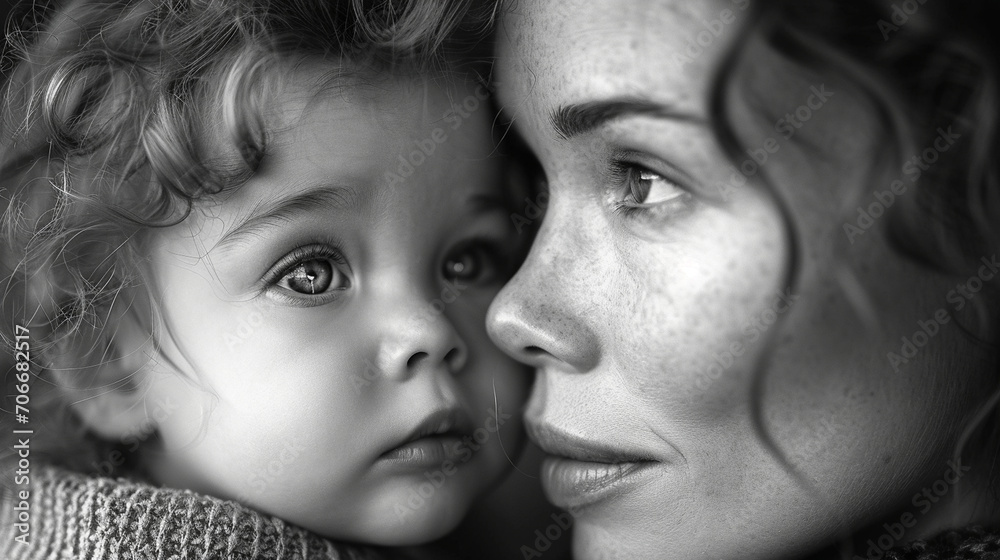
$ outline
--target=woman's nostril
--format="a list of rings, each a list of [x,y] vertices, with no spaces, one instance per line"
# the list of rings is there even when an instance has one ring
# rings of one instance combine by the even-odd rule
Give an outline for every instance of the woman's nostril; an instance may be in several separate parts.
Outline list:
[[[548,353],[545,350],[537,346],[527,346],[524,350],[526,354],[530,357],[539,357]]]

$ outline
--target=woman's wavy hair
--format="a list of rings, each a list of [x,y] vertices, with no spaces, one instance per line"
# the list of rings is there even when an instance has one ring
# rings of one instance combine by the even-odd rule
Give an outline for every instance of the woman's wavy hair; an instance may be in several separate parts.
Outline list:
[[[126,307],[138,304],[130,289],[144,285],[140,265],[144,232],[183,221],[196,201],[238,186],[255,171],[268,146],[263,117],[269,97],[283,73],[308,60],[324,59],[331,67],[328,83],[387,73],[459,71],[482,42],[490,8],[467,0],[89,0],[46,2],[23,3],[8,22],[2,61],[3,101],[0,110],[0,282],[3,320],[0,371],[5,375],[5,414],[13,411],[15,370],[11,361],[15,324],[30,328],[31,416],[35,434],[32,454],[86,471],[120,442],[102,442],[75,417],[69,405],[86,390],[136,390],[131,378],[108,380],[96,375],[100,365],[115,358],[113,334]],[[206,138],[221,139],[224,146],[206,146]]]
[[[851,223],[875,187],[887,188],[886,176],[901,176],[904,163],[930,145],[944,128],[960,136],[962,149],[945,151],[885,212],[886,232],[894,249],[930,270],[964,280],[974,274],[981,258],[1000,254],[1000,117],[1000,37],[995,29],[1000,17],[1000,3],[989,0],[808,0],[757,0],[751,4],[748,22],[716,71],[709,101],[714,132],[734,164],[744,159],[746,147],[734,125],[733,93],[747,87],[740,72],[753,63],[753,44],[766,44],[802,68],[805,75],[836,77],[869,103],[882,136],[878,151],[871,156],[870,182],[859,185],[855,200],[845,201],[844,223]],[[955,447],[955,457],[971,452],[991,465],[989,479],[1000,482],[1000,473],[996,473],[1000,442],[997,408],[1000,397],[1000,374],[993,378],[996,393],[984,395],[982,407],[974,413]],[[1000,287],[990,284],[971,304],[978,312],[978,325],[960,325],[964,333],[994,357],[990,367],[997,368],[1000,361]],[[776,344],[775,329],[758,365],[753,388],[754,420],[759,436],[792,473],[799,475],[767,432],[760,408],[769,358]],[[800,268],[799,237],[792,211],[777,188],[767,189],[782,214],[790,249],[782,285],[796,288]],[[878,320],[850,270],[846,270],[839,279],[861,317],[875,329]]]

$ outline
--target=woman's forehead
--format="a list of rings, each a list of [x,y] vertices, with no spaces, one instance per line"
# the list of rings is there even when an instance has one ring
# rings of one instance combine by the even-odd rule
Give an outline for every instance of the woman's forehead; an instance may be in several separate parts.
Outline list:
[[[516,9],[503,15],[499,44],[498,90],[502,103],[511,106],[533,98],[544,103],[582,102],[599,98],[629,96],[647,99],[692,112],[703,113],[714,65],[736,37],[741,22],[747,18],[746,3],[741,0],[720,0],[709,2],[670,1],[653,4],[636,1],[623,3],[607,0],[584,2],[567,0],[559,2],[519,2]]]

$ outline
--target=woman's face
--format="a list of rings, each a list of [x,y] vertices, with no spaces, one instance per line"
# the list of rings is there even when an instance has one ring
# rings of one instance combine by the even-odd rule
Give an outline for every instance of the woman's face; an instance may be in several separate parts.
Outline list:
[[[746,1],[518,1],[502,21],[497,76],[503,109],[542,164],[550,192],[531,203],[548,208],[527,261],[490,307],[489,332],[508,352],[540,370],[528,410],[529,434],[554,457],[542,469],[548,497],[576,517],[574,549],[579,558],[773,558],[878,521],[877,544],[912,538],[944,509],[937,491],[968,472],[948,462],[978,386],[970,365],[976,354],[955,323],[971,318],[972,301],[955,293],[956,281],[912,264],[888,248],[885,219],[859,220],[857,209],[905,197],[914,175],[895,168],[873,180],[867,170],[882,139],[872,111],[840,81],[799,70],[766,46],[752,45],[740,92],[731,100],[745,155],[732,166],[711,131],[706,103],[713,69],[749,14]],[[798,282],[789,287],[790,238],[799,242]],[[772,193],[787,201],[794,233],[789,235]],[[905,527],[905,536],[880,532],[885,520]],[[782,463],[760,436],[767,433],[794,471]],[[939,154],[962,140],[949,135],[936,143]],[[760,386],[753,385],[761,356],[768,356]],[[530,220],[534,206],[527,204],[518,221]],[[761,413],[762,431],[754,425],[755,402]],[[933,499],[916,496],[931,487]]]

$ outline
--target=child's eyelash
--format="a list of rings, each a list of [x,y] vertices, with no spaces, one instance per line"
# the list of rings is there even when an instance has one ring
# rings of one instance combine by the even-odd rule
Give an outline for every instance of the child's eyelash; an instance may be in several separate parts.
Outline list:
[[[297,247],[273,265],[263,278],[263,283],[265,288],[276,284],[296,265],[302,262],[314,259],[328,259],[341,266],[347,266],[347,262],[337,244],[329,241],[321,243],[312,243]]]

